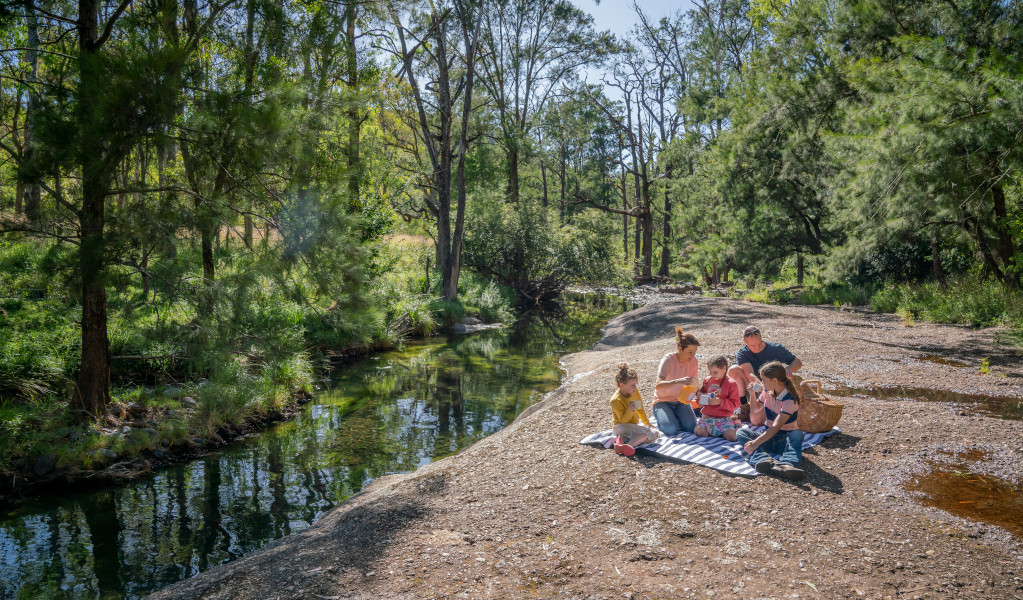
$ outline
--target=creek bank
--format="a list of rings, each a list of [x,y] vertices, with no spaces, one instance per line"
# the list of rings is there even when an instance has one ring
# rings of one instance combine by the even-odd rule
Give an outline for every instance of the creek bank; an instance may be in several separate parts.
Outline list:
[[[67,453],[57,448],[13,460],[10,468],[0,470],[0,508],[16,505],[27,496],[66,491],[70,488],[89,489],[118,484],[137,479],[159,468],[203,457],[243,437],[264,431],[268,428],[294,418],[313,397],[305,390],[297,391],[290,400],[272,411],[247,413],[238,424],[222,423],[208,436],[188,435],[172,441],[157,430],[163,420],[176,417],[176,413],[190,413],[196,409],[196,401],[179,386],[164,386],[164,395],[177,399],[181,406],[171,409],[150,406],[145,402],[111,403],[101,429],[89,428],[66,428],[61,437],[74,444],[93,436],[117,436],[130,442],[127,451],[118,452],[106,446],[88,452],[90,468],[82,465],[61,466],[61,455]],[[371,354],[393,349],[393,345],[379,343],[327,354],[327,358],[334,366],[346,364]],[[504,327],[504,323],[487,323],[472,317],[465,317],[448,328],[450,335],[464,335]],[[433,336],[411,336],[404,341],[421,341]]]
[[[926,461],[983,445],[971,469],[992,473],[1017,486],[1023,479],[1023,422],[962,415],[954,404],[847,397],[841,433],[805,453],[806,480],[796,485],[765,477],[752,479],[729,477],[706,468],[640,456],[632,460],[576,443],[585,435],[608,427],[614,365],[625,359],[640,370],[640,392],[649,400],[659,357],[673,349],[671,327],[679,323],[701,340],[700,356],[735,352],[743,326],[757,323],[769,341],[782,341],[804,361],[806,375],[868,387],[898,382],[920,387],[1020,397],[1022,392],[998,384],[1019,374],[1019,352],[996,343],[997,331],[928,324],[906,328],[892,316],[819,307],[762,305],[727,299],[689,297],[645,306],[610,321],[595,349],[563,357],[568,381],[505,428],[455,455],[408,474],[381,477],[302,533],[282,538],[260,551],[154,593],[153,598],[623,598],[962,598],[1013,598],[1023,595],[1023,542],[1001,528],[921,504],[905,484],[927,467]],[[933,355],[936,350],[966,362],[988,357],[994,375],[978,376],[970,369],[925,361],[893,362],[906,356]]]
[[[14,461],[11,468],[0,473],[0,508],[15,505],[28,494],[65,493],[71,488],[86,489],[119,484],[136,479],[162,467],[199,458],[225,446],[233,441],[293,418],[313,397],[308,392],[300,391],[293,395],[289,402],[277,409],[265,412],[249,414],[237,425],[227,423],[220,425],[210,436],[202,437],[197,435],[172,441],[165,437],[160,438],[153,410],[147,410],[136,403],[115,403],[110,406],[111,417],[105,422],[109,427],[84,433],[80,429],[68,433],[70,437],[93,435],[117,436],[139,445],[128,454],[123,456],[107,446],[94,451],[95,469],[75,467],[58,468],[58,455],[50,453]],[[182,398],[182,411],[189,411],[195,408],[195,401],[186,396]]]

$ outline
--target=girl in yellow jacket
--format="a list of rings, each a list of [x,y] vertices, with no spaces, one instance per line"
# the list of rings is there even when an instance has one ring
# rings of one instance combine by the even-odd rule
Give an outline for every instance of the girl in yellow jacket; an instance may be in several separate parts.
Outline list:
[[[615,380],[618,389],[610,400],[613,423],[612,432],[616,436],[614,444],[615,452],[627,456],[635,455],[635,446],[656,440],[659,433],[652,427],[643,407],[642,399],[638,390],[638,375],[635,369],[630,368],[627,363],[620,363]],[[643,425],[638,424],[641,420]]]

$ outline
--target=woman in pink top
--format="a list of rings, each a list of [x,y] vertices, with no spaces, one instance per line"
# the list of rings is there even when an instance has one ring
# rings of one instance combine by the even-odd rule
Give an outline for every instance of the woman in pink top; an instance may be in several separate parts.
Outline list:
[[[698,389],[696,378],[698,370],[698,362],[695,356],[699,343],[695,336],[684,332],[680,326],[675,326],[676,336],[677,352],[665,354],[659,365],[652,410],[659,429],[665,436],[671,436],[683,431],[693,433],[697,424],[696,415],[688,400]]]

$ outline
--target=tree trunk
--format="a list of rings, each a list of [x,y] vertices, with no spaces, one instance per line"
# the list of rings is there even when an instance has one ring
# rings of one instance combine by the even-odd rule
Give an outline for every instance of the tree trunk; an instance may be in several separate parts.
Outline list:
[[[513,203],[518,203],[520,198],[519,193],[519,150],[517,145],[517,141],[513,141],[508,150],[508,189],[507,187],[508,200]]]
[[[797,252],[797,285],[802,286],[804,281],[804,254],[801,252]]]
[[[671,233],[671,226],[670,222],[671,216],[671,209],[669,193],[667,184],[665,184],[664,195],[664,206],[662,251],[660,267],[657,275],[663,277],[669,277],[669,267],[671,255],[670,245]]]
[[[254,39],[255,0],[247,0],[246,7],[246,26],[245,67],[244,93],[246,102],[251,104],[254,79],[255,64],[258,58],[255,48]],[[253,221],[250,214],[244,214],[243,219],[243,240],[247,247],[251,250],[253,239]],[[248,212],[252,211],[253,207],[251,200],[248,204]]]
[[[629,256],[629,217],[627,214],[623,214],[623,242],[624,256],[627,263]],[[623,172],[621,185],[622,187],[622,205],[624,211],[628,211],[629,207],[627,195],[627,175]]]
[[[436,83],[438,87],[437,97],[438,113],[440,120],[440,132],[438,138],[438,160],[434,170],[434,181],[437,188],[437,203],[439,208],[438,223],[438,240],[439,249],[438,262],[442,275],[441,289],[444,300],[451,301],[457,297],[457,274],[453,273],[452,248],[453,242],[451,228],[451,164],[452,152],[451,133],[453,108],[452,104],[447,47],[447,26],[446,19],[437,24],[435,14],[435,39],[437,43],[438,79]]]
[[[468,130],[471,111],[475,76],[474,68],[482,22],[483,11],[480,7],[472,37],[465,35],[466,49],[465,86],[463,91],[461,125],[458,141],[457,170],[456,178],[457,184],[457,201],[455,220],[455,229],[449,267],[450,273],[445,292],[445,300],[454,300],[457,295],[457,287],[460,271],[463,243],[466,200],[466,159],[468,139]]]
[[[932,258],[932,274],[935,280],[939,282],[944,287],[947,283],[946,279],[941,262],[940,250],[938,244],[938,231],[935,225],[930,232],[930,246]]]
[[[563,222],[565,214],[566,202],[566,165],[567,159],[565,146],[561,144],[560,151],[560,200],[559,219]]]
[[[646,280],[650,280],[652,276],[653,231],[653,219],[649,194],[649,183],[645,182],[642,186],[642,206],[646,209],[642,215],[643,225],[642,248],[642,270],[641,277]]]
[[[548,208],[548,188],[546,172],[546,168],[545,163],[541,162],[542,195],[542,204],[545,209]]]
[[[348,170],[348,187],[351,206],[357,210],[362,208],[360,196],[361,190],[361,171],[360,142],[362,121],[358,93],[360,80],[357,61],[356,46],[356,23],[358,2],[346,2],[345,7],[346,37],[345,49],[346,53],[346,64],[349,93],[347,114],[348,120],[348,146],[347,150]]]
[[[634,254],[633,261],[633,268],[634,276],[638,278],[640,274],[641,238],[643,219],[637,215],[635,219],[635,223],[633,245]],[[640,200],[637,195],[636,201],[638,205]]]
[[[82,197],[82,208],[79,214],[81,237],[79,252],[79,266],[82,290],[82,313],[81,330],[82,338],[81,361],[73,402],[81,420],[98,418],[105,410],[109,397],[109,345],[107,331],[107,303],[105,285],[105,241],[104,236],[105,192],[104,156],[89,144],[83,144],[79,155],[82,171],[81,191]],[[79,0],[79,66],[80,74],[78,127],[82,141],[96,139],[100,132],[94,131],[94,125],[99,119],[94,113],[97,109],[97,97],[103,86],[100,60],[97,54],[99,0]]]
[[[26,59],[30,67],[28,78],[28,99],[26,111],[26,124],[24,140],[25,157],[30,166],[32,177],[26,184],[24,210],[26,216],[31,223],[38,224],[41,218],[41,187],[38,182],[39,175],[34,164],[34,154],[36,117],[38,110],[38,96],[36,84],[38,73],[38,51],[39,47],[38,26],[38,19],[35,9],[34,2],[26,2],[25,6],[27,25],[27,37],[28,47]]]
[[[1006,283],[1018,288],[1020,284],[1020,274],[1013,269],[1013,261],[1017,252],[1009,226],[1009,219],[1007,214],[1005,192],[1000,184],[996,184],[992,189],[993,204],[995,220],[995,228],[998,241],[998,251]]]
[[[24,198],[25,186],[23,182],[19,180],[16,182],[15,205],[15,214],[22,214],[24,207]]]

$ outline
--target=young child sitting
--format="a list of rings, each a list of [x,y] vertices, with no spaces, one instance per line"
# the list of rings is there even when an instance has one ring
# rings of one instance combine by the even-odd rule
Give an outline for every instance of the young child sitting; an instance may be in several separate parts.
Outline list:
[[[638,375],[635,369],[630,368],[627,363],[622,363],[618,366],[619,371],[614,380],[618,388],[610,400],[613,418],[613,433],[616,437],[614,445],[615,452],[627,456],[635,455],[635,446],[655,440],[658,436],[657,430],[651,430],[651,425],[643,407],[642,399],[638,390]],[[643,425],[638,424],[641,420]]]
[[[736,430],[740,427],[733,421],[732,416],[740,404],[740,397],[737,383],[727,375],[729,364],[728,359],[723,355],[715,355],[708,360],[707,365],[710,375],[704,379],[699,393],[701,398],[701,415],[697,423],[695,434],[702,437],[723,437],[729,441],[736,441]],[[703,405],[703,396],[715,394],[708,404]]]
[[[744,445],[745,452],[749,454],[748,462],[758,473],[774,475],[795,481],[802,479],[806,474],[797,466],[801,463],[802,446],[804,435],[797,425],[799,398],[795,385],[787,376],[785,365],[776,360],[762,366],[760,373],[763,387],[754,382],[749,384],[749,391],[755,393],[760,392],[760,387],[765,388],[751,404],[750,422],[755,425],[766,423],[768,427],[766,431],[758,436],[753,430],[745,427],[738,432],[738,438]],[[777,462],[770,454],[781,454]]]

